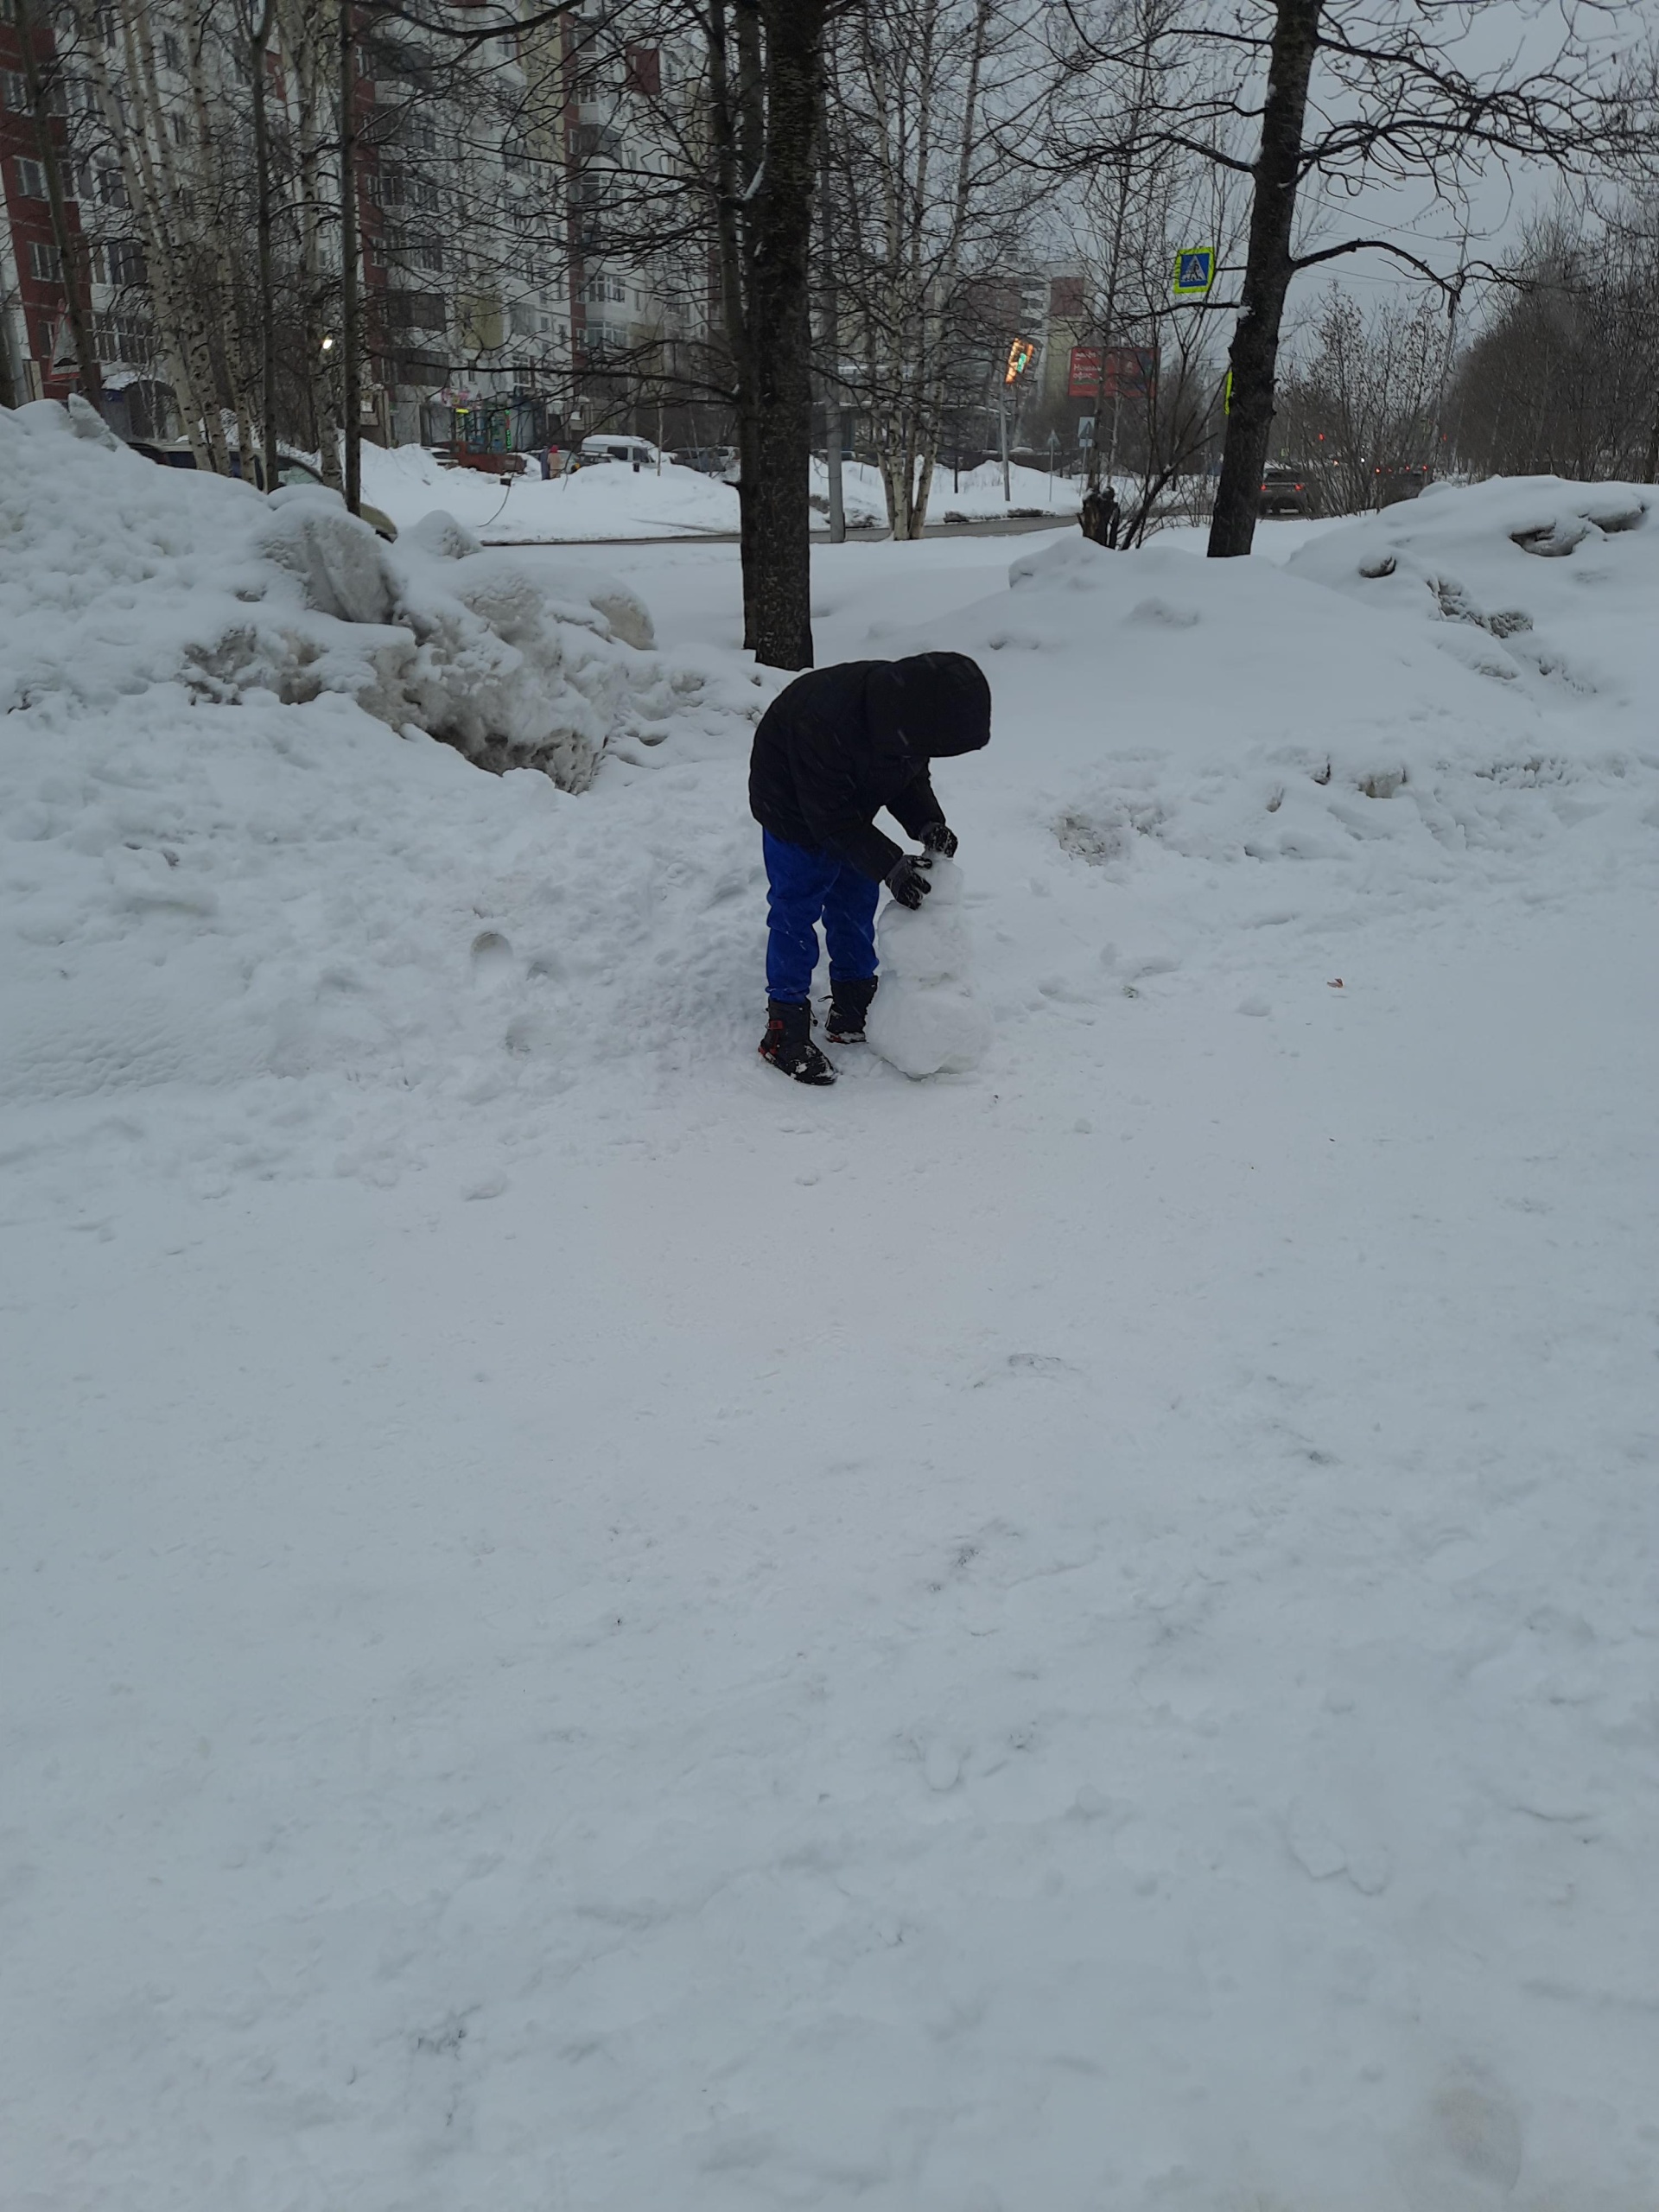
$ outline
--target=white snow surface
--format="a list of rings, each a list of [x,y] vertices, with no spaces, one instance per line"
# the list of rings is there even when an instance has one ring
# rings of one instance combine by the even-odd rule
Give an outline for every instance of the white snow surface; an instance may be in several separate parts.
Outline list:
[[[950,519],[977,521],[1001,518],[1014,512],[1076,516],[1082,493],[1077,482],[1015,462],[1010,465],[1007,495],[1004,495],[1001,461],[988,461],[964,472],[937,465],[931,480],[927,521],[934,524]],[[881,473],[871,464],[842,461],[842,509],[849,525],[887,527],[887,511]],[[815,457],[810,463],[810,480],[812,495],[822,501],[828,498],[828,470],[823,461]],[[827,528],[825,518],[820,513],[814,521]]]
[[[582,634],[702,677],[645,734],[613,731],[581,794],[397,730],[362,705],[365,625],[318,613],[253,533],[321,511],[189,480],[144,498],[130,456],[0,416],[0,1217],[5,1224],[0,1583],[0,2122],[6,2212],[624,2212],[842,2205],[911,2212],[1649,2212],[1659,2190],[1659,1762],[1655,911],[1659,885],[1659,522],[1607,526],[1643,489],[1489,486],[1313,536],[1287,565],[1027,540],[824,546],[813,556],[820,658],[950,646],[978,655],[996,698],[991,747],[939,766],[993,1037],[980,1068],[918,1084],[850,1048],[833,1090],[792,1087],[759,1061],[764,884],[744,787],[751,725],[782,679],[742,659],[734,550],[656,546],[607,556],[654,618],[658,647]],[[266,594],[242,616],[347,671],[309,697],[189,670],[251,576]],[[560,558],[524,553],[514,601],[527,621]],[[441,543],[398,571],[458,604]],[[1554,560],[1513,538],[1600,518]]]
[[[489,544],[503,545],[734,533],[740,525],[735,489],[698,472],[665,462],[661,471],[611,463],[592,466],[546,481],[530,472],[503,483],[499,475],[464,467],[446,468],[425,448],[411,445],[389,450],[365,444],[363,493],[404,531],[435,506],[451,512]]]
[[[497,474],[443,467],[429,449],[411,445],[388,450],[365,444],[363,450],[364,496],[406,532],[436,506],[452,514],[488,545],[524,545],[734,535],[739,528],[738,494],[734,486],[667,461],[660,471],[613,463],[586,467],[547,481],[528,473],[504,482]],[[1004,498],[1001,464],[987,463],[963,474],[955,489],[949,470],[935,471],[928,519],[992,520],[1014,511],[1075,515],[1080,494],[1077,484],[1020,465],[1010,468],[1010,498]],[[880,472],[868,464],[848,461],[842,470],[844,513],[854,528],[887,525]],[[827,471],[822,460],[811,461],[809,488],[820,501],[827,499]],[[814,528],[828,529],[827,517],[816,512]]]

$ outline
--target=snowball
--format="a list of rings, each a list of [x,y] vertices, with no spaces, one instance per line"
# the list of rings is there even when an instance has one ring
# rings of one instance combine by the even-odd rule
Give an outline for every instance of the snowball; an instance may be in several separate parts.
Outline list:
[[[402,542],[442,560],[461,560],[481,550],[480,541],[444,509],[434,509],[401,534]]]
[[[906,1075],[917,1078],[976,1066],[990,1043],[992,1027],[988,1013],[974,998],[967,979],[970,951],[962,909],[963,874],[952,861],[936,857],[931,868],[932,892],[915,911],[890,901],[882,912],[876,934],[882,979],[865,1025],[867,1039],[873,1050]]]

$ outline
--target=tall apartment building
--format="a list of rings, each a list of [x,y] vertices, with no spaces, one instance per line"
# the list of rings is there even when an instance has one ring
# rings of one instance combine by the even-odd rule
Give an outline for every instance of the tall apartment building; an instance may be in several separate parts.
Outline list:
[[[53,29],[37,4],[25,14],[15,0],[0,0],[0,391],[16,404],[43,397],[64,398],[80,379],[68,324],[69,284],[74,283],[79,304],[97,334],[98,353],[113,363],[118,302],[131,267],[118,240],[112,256],[84,219],[83,199],[98,191],[100,180],[77,154],[75,124],[86,113],[90,93],[83,75],[63,67]],[[44,127],[35,108],[38,86],[47,111]],[[54,221],[52,201],[54,185],[60,214]]]
[[[658,126],[693,81],[682,56],[620,36],[615,7],[573,6],[549,23],[500,32],[499,0],[468,39],[469,0],[459,0],[439,29],[358,8],[353,129],[365,378],[363,430],[372,437],[500,448],[562,439],[662,400],[684,349],[708,338],[707,270],[652,251],[651,200],[672,194],[675,133]],[[72,283],[94,337],[101,406],[124,435],[162,435],[210,390],[229,408],[227,362],[242,361],[238,407],[247,412],[255,239],[249,128],[253,81],[242,11],[191,0],[79,0],[48,19],[43,0],[0,0],[0,359],[14,397],[64,397],[79,380],[69,336]],[[311,49],[267,55],[264,94],[280,179],[283,378],[285,435],[312,445],[327,434],[329,365],[338,360],[338,16],[320,8]],[[52,111],[45,125],[63,188],[54,220],[18,16],[27,9]],[[180,271],[206,271],[207,301],[193,329]],[[168,267],[150,269],[147,241],[162,239]]]

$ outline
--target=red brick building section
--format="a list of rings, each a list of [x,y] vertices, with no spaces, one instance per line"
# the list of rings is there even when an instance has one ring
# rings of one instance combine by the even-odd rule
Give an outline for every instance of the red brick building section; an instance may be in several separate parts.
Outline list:
[[[10,340],[22,340],[22,378],[17,398],[65,398],[79,382],[72,357],[67,367],[53,367],[54,351],[69,352],[59,344],[67,314],[67,298],[55,248],[36,124],[26,95],[23,45],[14,7],[0,0],[0,179],[3,187],[3,209],[16,280],[16,296],[0,302],[0,312],[10,327]],[[80,226],[61,117],[49,119],[64,181],[67,223],[72,233],[79,236]],[[55,54],[50,25],[36,22],[32,34],[35,57],[43,70],[52,67]]]

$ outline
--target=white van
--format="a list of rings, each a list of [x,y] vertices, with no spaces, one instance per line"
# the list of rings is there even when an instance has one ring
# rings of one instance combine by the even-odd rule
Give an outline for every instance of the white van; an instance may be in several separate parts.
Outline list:
[[[648,441],[626,434],[602,434],[584,439],[581,450],[582,465],[607,461],[655,469],[658,463],[658,448]]]

